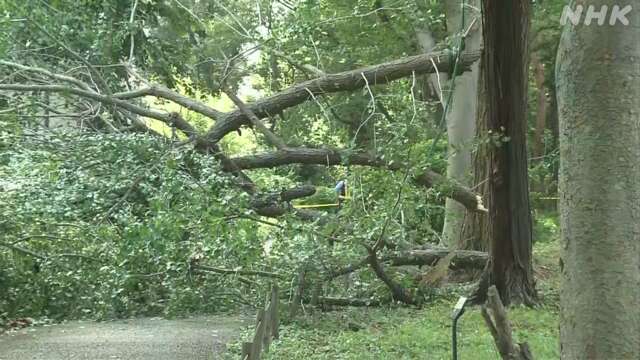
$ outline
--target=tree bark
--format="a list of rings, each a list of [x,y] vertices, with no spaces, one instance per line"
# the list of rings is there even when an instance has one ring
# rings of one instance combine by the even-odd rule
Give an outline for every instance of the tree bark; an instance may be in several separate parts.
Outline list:
[[[621,4],[632,4],[633,10],[627,16],[630,23],[626,26],[619,22],[614,25],[567,25],[561,39],[557,60],[557,95],[560,125],[560,198],[562,239],[561,270],[563,279],[561,291],[561,322],[560,329],[561,355],[563,359],[640,359],[640,122],[640,1],[636,0]],[[593,5],[598,10],[605,4],[610,9],[618,2],[588,0],[581,3],[586,8]]]
[[[488,138],[489,132],[488,124],[487,101],[488,101],[484,78],[484,62],[481,61],[479,65],[478,92],[478,97],[476,109],[476,137],[478,144],[473,155],[473,181],[472,188],[485,202],[485,207],[490,209],[489,183],[490,147],[484,140]],[[479,251],[487,251],[490,240],[490,224],[488,216],[467,210],[465,216],[465,221],[462,227],[462,235],[459,240],[458,249],[474,250]]]
[[[382,265],[378,259],[376,252],[372,249],[368,249],[369,252],[368,261],[371,268],[379,279],[388,287],[391,293],[394,300],[402,302],[409,305],[417,304],[410,292],[405,289],[402,285],[391,278],[384,270]]]
[[[529,200],[526,138],[527,120],[527,53],[530,1],[486,0],[483,4],[483,30],[485,46],[483,60],[485,67],[485,83],[487,94],[487,110],[489,127],[495,143],[491,148],[489,179],[491,205],[489,212],[491,228],[490,259],[484,276],[474,300],[484,302],[488,286],[495,284],[504,303],[523,303],[531,306],[537,301],[532,266],[532,223]]]
[[[393,171],[404,169],[406,165],[393,161],[388,162],[365,153],[350,153],[344,150],[334,149],[300,148],[288,148],[283,151],[251,155],[229,159],[229,164],[240,170],[248,169],[271,168],[291,164],[314,164],[331,166],[348,164],[384,168]],[[446,197],[454,199],[471,211],[485,214],[486,210],[483,204],[482,198],[458,183],[428,169],[424,169],[413,177],[414,183],[428,188],[436,186],[440,187]],[[228,171],[227,167],[223,163],[223,168]]]
[[[505,309],[495,286],[491,286],[488,290],[487,302],[481,309],[481,313],[498,349],[503,360],[533,360],[533,356],[530,351],[527,343],[514,344],[512,333],[512,328]]]
[[[434,266],[440,260],[450,255],[451,251],[444,249],[418,249],[414,250],[403,251],[398,253],[382,257],[380,262],[387,263],[392,266]],[[481,269],[485,267],[488,259],[488,254],[484,252],[463,250],[456,250],[453,254],[449,263],[449,269],[453,270],[468,269]],[[326,276],[325,280],[330,281],[340,276],[351,273],[366,267],[369,262],[367,257],[359,262],[332,272]]]
[[[450,55],[445,52],[417,55],[385,63],[363,68],[335,74],[330,74],[294,85],[278,93],[246,105],[258,118],[262,118],[275,115],[286,109],[300,104],[316,96],[344,91],[351,91],[364,87],[367,83],[373,86],[387,83],[404,77],[434,72],[436,68],[440,71],[450,71]],[[206,136],[207,141],[211,143],[217,143],[227,134],[250,122],[246,115],[239,109],[226,114],[209,129]],[[479,53],[468,52],[461,55],[459,68],[463,70],[468,69],[479,57]]]
[[[446,117],[448,144],[447,177],[455,180],[465,186],[469,186],[471,182],[472,159],[471,155],[472,143],[475,133],[478,75],[479,71],[478,63],[473,63],[470,71],[454,77],[455,87]],[[452,248],[457,248],[462,243],[463,231],[466,209],[457,202],[447,199],[445,205],[445,218],[442,237],[443,245]],[[470,10],[479,6],[479,1],[473,1],[469,2],[470,7],[465,8],[465,23],[461,24],[463,18],[459,0],[448,0],[446,5],[447,25],[450,37],[464,35],[459,33],[462,24],[465,32],[471,24],[474,17],[480,17],[480,13]],[[465,50],[479,51],[482,39],[479,18],[474,24],[465,40]]]

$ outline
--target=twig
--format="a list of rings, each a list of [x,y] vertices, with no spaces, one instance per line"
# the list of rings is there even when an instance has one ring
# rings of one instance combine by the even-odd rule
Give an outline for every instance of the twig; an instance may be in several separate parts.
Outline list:
[[[53,73],[45,69],[41,68],[28,66],[4,60],[0,60],[0,65],[3,65],[19,69],[25,71],[39,73],[48,77],[65,82],[73,84],[84,90],[92,91],[89,85],[82,81],[77,79],[70,76]]]
[[[195,264],[197,265],[192,266],[196,269],[211,272],[223,274],[230,274],[250,276],[259,276],[275,278],[283,278],[283,275],[277,273],[262,271],[252,270],[228,269],[215,267],[207,265]]]

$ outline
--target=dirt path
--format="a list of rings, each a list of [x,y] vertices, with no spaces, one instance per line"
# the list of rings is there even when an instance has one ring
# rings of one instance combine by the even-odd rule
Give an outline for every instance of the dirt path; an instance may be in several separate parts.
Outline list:
[[[247,323],[240,318],[220,316],[209,316],[175,320],[150,318],[103,322],[79,321],[56,325],[29,328],[0,335],[0,360],[130,360],[179,360],[218,359],[223,351],[227,342],[232,341],[240,328]]]

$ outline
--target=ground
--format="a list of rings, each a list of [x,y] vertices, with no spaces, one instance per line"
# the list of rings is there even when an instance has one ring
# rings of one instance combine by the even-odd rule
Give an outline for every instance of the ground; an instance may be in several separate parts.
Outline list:
[[[390,360],[408,360],[417,359],[446,360],[451,359],[451,313],[458,296],[469,292],[462,289],[450,289],[450,292],[439,293],[428,303],[421,308],[400,306],[369,308],[345,308],[334,311],[313,314],[309,311],[291,323],[281,326],[280,339],[273,342],[270,351],[264,360]],[[559,247],[557,241],[540,241],[534,245],[534,266],[541,303],[535,308],[513,306],[507,311],[513,326],[515,341],[528,343],[536,360],[559,360],[559,327],[558,290],[559,284],[558,257]],[[477,307],[471,307],[460,320],[458,326],[458,354],[460,360],[500,360],[500,355]],[[230,344],[225,359],[238,359],[240,352],[241,337],[235,343]],[[244,332],[244,341],[248,340],[252,333],[251,327]],[[349,324],[358,324],[355,328]]]
[[[239,359],[240,344],[253,336],[255,321],[254,317],[207,316],[180,320],[140,319],[106,322],[72,322],[44,327],[32,327],[0,336],[0,360],[31,360],[134,359],[138,360],[227,359]],[[347,308],[336,311],[312,314],[309,309],[296,320],[280,327],[280,340],[275,340],[265,360],[290,360],[395,359],[451,359],[451,311],[459,295],[466,292],[454,290],[434,295],[433,301],[420,308],[398,306],[371,308]],[[516,341],[529,343],[535,358],[539,360],[559,359],[558,322],[558,295],[559,279],[558,258],[559,246],[556,240],[543,239],[534,245],[534,266],[541,302],[534,309],[516,306],[509,309],[509,316],[512,322]],[[499,355],[477,307],[468,310],[459,322],[459,360],[499,360]],[[550,228],[557,229],[556,223],[549,223]]]
[[[218,359],[225,350],[225,344],[235,338],[237,330],[248,324],[243,318],[227,316],[205,316],[174,320],[167,320],[156,318],[149,318],[102,322],[76,321],[47,326],[37,326],[11,332],[0,336],[0,360],[112,360],[116,359],[157,360],[181,360]]]

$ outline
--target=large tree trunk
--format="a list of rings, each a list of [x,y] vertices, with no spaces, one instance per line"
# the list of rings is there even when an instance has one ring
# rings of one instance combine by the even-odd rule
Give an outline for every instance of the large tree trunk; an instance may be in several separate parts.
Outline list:
[[[465,186],[470,184],[472,179],[472,159],[471,154],[472,144],[475,134],[477,89],[478,81],[479,66],[476,62],[469,71],[454,78],[455,87],[446,117],[449,149],[449,154],[447,166],[447,177],[454,179]],[[463,225],[465,221],[465,208],[454,201],[447,199],[445,207],[445,218],[442,237],[444,244],[450,248],[458,248],[465,243],[463,239]],[[462,20],[462,9],[458,0],[449,0],[446,5],[447,25],[450,36],[461,36],[460,31]],[[481,40],[480,21],[478,19],[465,40],[466,50],[475,51],[480,50]],[[467,7],[465,13],[465,32],[474,17],[480,17],[478,13],[470,9],[477,8],[479,1],[470,1],[471,7]]]
[[[490,259],[480,288],[474,299],[484,301],[488,285],[495,285],[505,305],[511,302],[530,304],[535,303],[536,297],[532,267],[532,225],[528,189],[526,136],[527,118],[527,43],[530,8],[530,1],[486,0],[483,4],[484,19],[483,24],[485,49],[483,57],[485,69],[485,83],[487,94],[487,104],[488,124],[495,143],[491,148],[491,160],[489,173],[490,205],[489,213],[491,225]]]
[[[479,63],[478,90],[476,112],[476,139],[480,140],[472,156],[473,160],[473,182],[472,187],[476,193],[484,199],[486,208],[490,208],[489,185],[488,179],[490,162],[489,155],[490,146],[482,139],[488,139],[488,125],[487,102],[486,88],[484,78],[484,62]],[[490,224],[488,216],[467,210],[465,214],[465,221],[462,227],[462,234],[458,247],[459,249],[485,251],[488,249],[490,234]]]
[[[561,218],[563,249],[560,263],[563,277],[561,293],[561,355],[563,359],[640,359],[640,91],[640,0],[623,3],[632,4],[633,9],[627,16],[630,22],[628,27],[619,22],[614,25],[567,25],[561,40],[557,61],[557,89],[560,129],[561,168],[560,172]],[[586,8],[593,5],[598,10],[605,4],[610,8],[619,2],[587,0],[581,3]]]

